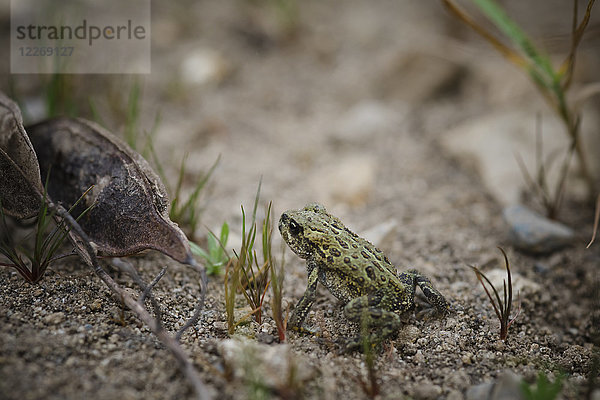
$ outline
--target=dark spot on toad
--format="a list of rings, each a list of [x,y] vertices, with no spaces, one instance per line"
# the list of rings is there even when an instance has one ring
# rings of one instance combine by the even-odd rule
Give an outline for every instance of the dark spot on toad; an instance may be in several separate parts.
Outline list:
[[[372,280],[374,280],[376,279],[373,267],[371,266],[367,266],[366,269],[367,276]]]
[[[340,238],[338,237],[336,237],[336,240],[342,248],[347,249],[349,248],[348,244]]]

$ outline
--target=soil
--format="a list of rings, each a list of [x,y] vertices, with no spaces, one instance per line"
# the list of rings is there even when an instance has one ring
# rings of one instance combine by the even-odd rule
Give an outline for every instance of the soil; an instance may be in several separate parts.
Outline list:
[[[373,240],[401,270],[415,268],[423,272],[452,303],[455,311],[447,317],[429,315],[426,303],[419,298],[416,310],[408,314],[397,338],[387,343],[374,360],[380,398],[463,399],[472,386],[494,380],[509,369],[531,383],[541,371],[553,380],[564,373],[563,399],[585,398],[598,348],[600,246],[584,249],[592,231],[593,208],[568,193],[560,218],[579,233],[575,245],[549,255],[526,255],[511,248],[502,216],[503,204],[491,195],[472,161],[453,156],[439,142],[449,128],[500,108],[518,108],[526,103],[546,107],[520,73],[459,24],[436,2],[369,2],[356,0],[341,2],[308,1],[299,6],[297,26],[279,17],[273,2],[190,2],[153,4],[153,73],[137,80],[142,84],[142,127],[150,132],[157,113],[161,115],[155,138],[156,150],[166,169],[167,185],[174,186],[181,158],[188,152],[185,191],[221,156],[203,200],[202,222],[194,235],[202,244],[209,228],[216,232],[225,220],[232,230],[228,246],[240,248],[241,205],[250,210],[261,178],[261,207],[272,201],[275,220],[285,210],[318,201],[354,231]],[[0,269],[0,399],[138,399],[193,398],[193,394],[171,355],[79,259],[73,257],[53,264],[40,284],[28,284],[11,268]],[[320,338],[288,332],[285,346],[279,345],[269,303],[264,308],[262,325],[252,321],[238,326],[236,335],[282,352],[255,356],[253,369],[226,355],[227,346],[248,346],[228,341],[222,276],[212,275],[201,320],[181,338],[211,395],[223,399],[262,398],[368,398],[363,382],[368,380],[364,354],[338,354],[337,338],[354,336],[359,328],[345,321],[341,306],[327,290],[320,290],[307,323],[320,329]],[[169,270],[153,291],[163,308],[164,326],[174,333],[191,314],[199,294],[197,276],[186,267],[158,254],[148,252],[129,259],[148,281],[167,265]],[[75,99],[93,98],[109,126],[118,132],[131,78],[122,76],[68,77]],[[469,264],[491,275],[505,267],[497,246],[507,251],[516,290],[513,315],[518,314],[506,341],[499,340],[499,322]],[[284,305],[294,306],[306,287],[305,262],[285,249]],[[11,87],[33,119],[46,77],[6,76],[3,91]],[[569,31],[570,9],[557,9],[540,16],[530,29],[534,35]],[[291,356],[278,384],[251,372],[289,352]],[[581,77],[593,79],[586,71],[596,71],[597,34],[582,45]],[[134,289],[134,282],[105,261],[118,283]],[[563,55],[569,38],[552,36],[551,50]],[[248,310],[242,295],[237,294],[236,317]],[[533,7],[519,11],[519,23],[536,14]],[[280,249],[281,239],[275,228],[273,249]],[[506,2],[508,7],[519,10],[518,2]],[[298,374],[287,378],[291,364]],[[530,196],[523,201],[535,208]],[[197,67],[185,70],[186,61]]]

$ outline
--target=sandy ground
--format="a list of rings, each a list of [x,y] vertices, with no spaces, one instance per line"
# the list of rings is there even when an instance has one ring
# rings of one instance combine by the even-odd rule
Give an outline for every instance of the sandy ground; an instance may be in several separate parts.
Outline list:
[[[356,2],[304,2],[298,11],[299,26],[285,25],[269,2],[190,2],[153,4],[153,73],[137,80],[143,88],[142,126],[149,131],[158,112],[161,116],[154,142],[173,186],[181,156],[189,153],[186,189],[221,155],[203,203],[202,223],[195,235],[201,240],[227,220],[232,230],[229,246],[239,247],[240,205],[250,210],[258,183],[262,176],[261,205],[272,200],[275,219],[285,210],[318,200],[354,231],[373,240],[401,270],[415,268],[428,275],[456,309],[449,317],[423,317],[426,306],[420,299],[396,339],[387,344],[375,363],[381,398],[463,399],[470,387],[496,378],[509,369],[532,383],[540,370],[552,378],[565,373],[564,399],[584,398],[598,320],[599,246],[585,250],[594,211],[575,194],[568,196],[560,218],[580,235],[574,246],[550,255],[536,257],[516,252],[507,242],[502,210],[505,205],[489,188],[495,182],[483,181],[472,158],[450,155],[442,140],[446,132],[468,121],[503,110],[531,110],[532,115],[547,108],[521,74],[450,17],[436,1]],[[76,258],[54,264],[39,285],[29,285],[11,269],[0,269],[0,399],[151,398],[193,398],[171,355],[150,332],[117,302],[100,280]],[[263,324],[250,323],[239,327],[237,336],[251,339],[248,345],[228,341],[222,276],[211,276],[205,310],[198,325],[181,339],[211,393],[219,398],[367,398],[359,382],[367,376],[362,354],[339,355],[334,340],[355,335],[357,327],[346,323],[339,302],[322,289],[307,322],[322,329],[322,340],[289,332],[286,345],[276,344],[277,333],[267,304]],[[145,278],[150,279],[166,264],[170,269],[154,290],[165,311],[165,326],[174,332],[191,313],[198,295],[197,277],[185,267],[154,253],[131,259]],[[493,277],[504,268],[496,245],[507,249],[521,311],[505,342],[499,341],[497,319],[469,265],[477,265]],[[69,77],[73,98],[92,98],[109,126],[121,131],[118,107],[126,103],[131,76]],[[540,15],[516,2],[508,2],[520,22],[532,14],[538,17],[530,33],[551,38],[547,44],[551,51],[563,52],[569,38],[555,32],[568,32],[570,8]],[[293,306],[306,288],[305,263],[286,249],[284,303]],[[34,119],[44,78],[13,76],[11,86]],[[582,49],[580,72],[583,80],[597,80],[598,33]],[[115,270],[111,273],[123,286],[134,287],[131,279]],[[238,295],[239,315],[243,315],[244,299]],[[276,231],[273,249],[279,249],[281,240]],[[3,90],[9,90],[9,75],[4,75]],[[504,163],[518,169],[512,158]]]

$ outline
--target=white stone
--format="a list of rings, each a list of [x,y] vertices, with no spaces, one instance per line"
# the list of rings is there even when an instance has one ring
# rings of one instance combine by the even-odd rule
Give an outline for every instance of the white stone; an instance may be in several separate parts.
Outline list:
[[[228,339],[220,342],[218,346],[225,362],[232,371],[236,378],[246,380],[255,380],[259,377],[267,387],[274,388],[283,388],[287,386],[290,374],[293,373],[297,382],[305,382],[313,377],[315,371],[308,364],[293,353],[290,346],[286,344],[278,345],[265,345],[249,340],[240,338],[238,339]]]
[[[522,188],[526,187],[524,177],[517,162],[516,155],[520,156],[531,175],[535,176],[536,130],[536,110],[517,110],[509,109],[494,112],[466,122],[455,127],[441,136],[441,142],[444,147],[453,154],[464,160],[473,162],[487,188],[498,201],[505,205],[513,204],[519,201]],[[555,151],[563,151],[567,149],[569,144],[562,123],[548,114],[544,114],[542,122],[543,148],[545,155]],[[550,188],[554,188],[560,168],[555,164],[548,179]]]
[[[199,48],[189,52],[183,60],[181,64],[181,77],[186,83],[200,85],[210,83],[219,83],[228,74],[229,68],[223,56],[215,50],[207,48]]]
[[[375,187],[376,163],[373,158],[356,154],[327,165],[317,171],[313,176],[311,183],[315,192],[320,194],[320,198],[326,199],[326,204],[342,202],[352,206],[364,205]]]
[[[372,100],[364,100],[351,108],[343,114],[336,123],[332,137],[333,139],[342,143],[349,143],[358,144],[373,140],[380,135],[389,131],[395,127],[399,120],[398,111],[391,109],[384,104],[380,102]]]

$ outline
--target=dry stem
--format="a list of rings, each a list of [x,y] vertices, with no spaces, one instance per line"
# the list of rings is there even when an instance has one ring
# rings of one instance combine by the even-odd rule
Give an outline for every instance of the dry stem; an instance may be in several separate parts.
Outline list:
[[[157,319],[152,317],[145,307],[139,302],[135,300],[113,280],[111,276],[104,270],[98,261],[95,250],[91,244],[89,238],[72,216],[61,206],[48,201],[48,207],[56,212],[59,217],[64,219],[81,241],[80,246],[78,248],[83,260],[92,268],[95,273],[123,302],[138,318],[146,324],[163,344],[171,353],[177,361],[180,369],[181,370],[196,394],[196,398],[200,400],[208,400],[210,397],[197,371],[180,345],[177,339],[170,335],[162,326],[161,322]],[[202,295],[199,303],[196,309],[196,314],[200,314],[198,310],[202,307],[207,283],[203,280],[201,284],[202,288]],[[197,270],[199,266],[195,266]]]

